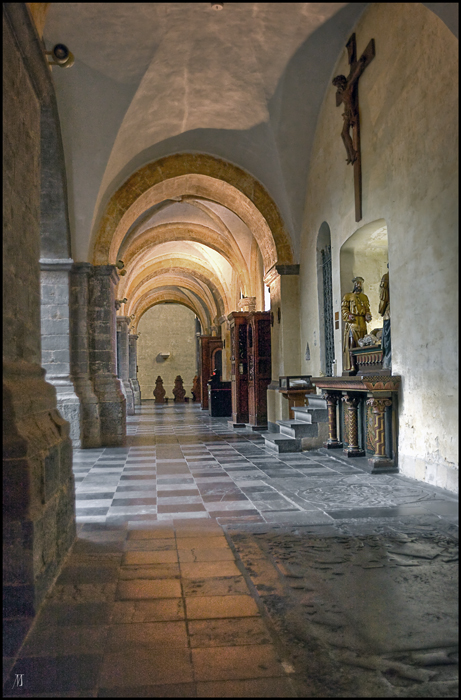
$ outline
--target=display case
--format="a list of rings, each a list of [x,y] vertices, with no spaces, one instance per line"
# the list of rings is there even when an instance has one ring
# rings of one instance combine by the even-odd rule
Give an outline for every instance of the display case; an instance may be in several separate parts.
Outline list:
[[[279,389],[286,391],[295,390],[311,389],[312,385],[310,380],[312,375],[296,375],[292,376],[285,376],[279,377]]]

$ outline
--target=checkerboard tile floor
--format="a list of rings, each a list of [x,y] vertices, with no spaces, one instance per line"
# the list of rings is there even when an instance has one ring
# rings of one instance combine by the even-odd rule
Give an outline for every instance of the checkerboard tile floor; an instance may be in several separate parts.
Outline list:
[[[128,447],[74,451],[74,472],[76,487],[76,523],[109,522],[120,520],[170,520],[175,517],[188,518],[209,517],[226,520],[237,518],[262,522],[273,522],[274,515],[302,513],[306,509],[280,492],[276,479],[289,477],[305,479],[306,471],[332,475],[336,468],[345,469],[340,463],[327,466],[303,454],[272,455],[265,450],[263,437],[250,431],[234,431],[227,428],[227,419],[211,418],[198,406],[162,406],[145,405],[137,408],[137,415],[127,417]]]

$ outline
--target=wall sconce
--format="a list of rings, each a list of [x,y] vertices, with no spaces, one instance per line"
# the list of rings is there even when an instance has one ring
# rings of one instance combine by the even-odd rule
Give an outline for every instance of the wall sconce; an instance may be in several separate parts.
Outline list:
[[[214,2],[210,3],[212,9],[216,11],[219,11],[223,9],[224,3],[220,2]]]
[[[69,50],[64,44],[56,44],[51,51],[45,51],[45,55],[51,56],[55,60],[49,61],[48,59],[48,65],[58,65],[61,67],[66,68],[71,67],[74,63],[75,59],[73,55]]]
[[[165,362],[170,356],[171,353],[169,352],[159,352],[157,356],[157,361]]]

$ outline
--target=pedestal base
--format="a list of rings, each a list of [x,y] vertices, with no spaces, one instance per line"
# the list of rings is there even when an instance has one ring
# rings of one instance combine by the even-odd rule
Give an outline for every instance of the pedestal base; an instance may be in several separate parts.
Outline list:
[[[346,456],[352,458],[365,456],[365,451],[357,448],[345,448],[343,451]]]
[[[327,449],[338,449],[343,447],[343,443],[338,441],[328,441],[323,443],[323,447]]]
[[[371,474],[386,473],[398,473],[398,469],[395,465],[393,461],[387,458],[379,457],[372,457],[367,461],[372,468]]]

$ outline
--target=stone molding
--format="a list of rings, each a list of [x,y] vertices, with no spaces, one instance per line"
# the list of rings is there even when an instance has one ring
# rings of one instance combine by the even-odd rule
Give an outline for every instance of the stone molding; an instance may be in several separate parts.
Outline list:
[[[41,258],[39,262],[41,271],[69,271],[73,268],[74,262],[71,258],[63,259],[57,259]]]

